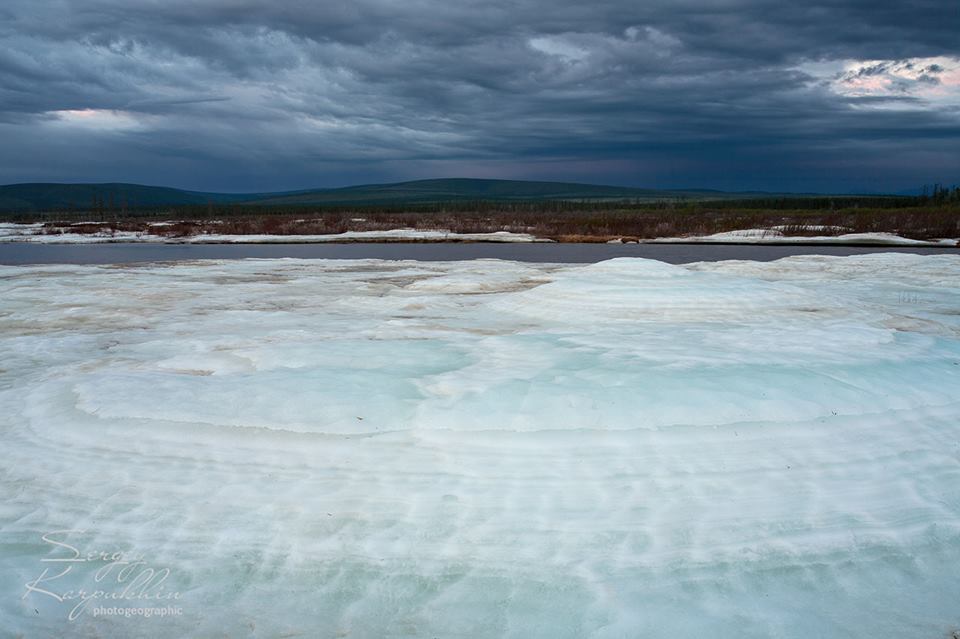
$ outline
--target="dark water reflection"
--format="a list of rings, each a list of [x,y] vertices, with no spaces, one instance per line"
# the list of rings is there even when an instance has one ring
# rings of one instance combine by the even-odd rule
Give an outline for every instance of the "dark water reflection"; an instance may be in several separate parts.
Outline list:
[[[676,264],[701,261],[740,260],[769,261],[792,255],[816,254],[842,256],[884,252],[896,252],[920,254],[960,254],[955,248],[850,246],[744,245],[668,244],[622,244],[525,243],[507,244],[481,243],[363,243],[341,244],[154,244],[119,243],[82,245],[58,244],[0,243],[0,264],[100,264],[213,259],[270,258],[422,260],[431,261],[464,260],[487,258],[533,262],[593,263],[616,257],[642,257]]]

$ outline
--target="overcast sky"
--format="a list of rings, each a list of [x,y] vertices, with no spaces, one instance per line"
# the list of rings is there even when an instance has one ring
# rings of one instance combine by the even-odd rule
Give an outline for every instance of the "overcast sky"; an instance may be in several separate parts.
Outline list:
[[[4,0],[0,5],[0,183],[35,181],[124,181],[223,191],[278,190],[435,177],[484,177],[563,180],[640,186],[840,192],[901,190],[932,182],[960,183],[960,3],[956,0],[781,2],[737,0],[614,1],[512,0],[467,3],[454,0],[344,0],[339,2],[240,0]]]

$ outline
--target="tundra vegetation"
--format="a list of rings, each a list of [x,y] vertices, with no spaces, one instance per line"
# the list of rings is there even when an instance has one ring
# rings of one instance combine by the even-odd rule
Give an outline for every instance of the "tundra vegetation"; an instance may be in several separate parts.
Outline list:
[[[949,189],[936,186],[917,196],[852,196],[752,197],[747,199],[561,200],[415,202],[372,204],[294,204],[268,205],[237,202],[218,202],[173,206],[160,205],[135,207],[117,205],[115,198],[95,198],[89,207],[81,209],[3,213],[0,218],[9,222],[43,222],[43,233],[145,232],[172,238],[210,233],[290,235],[337,234],[349,231],[376,231],[393,229],[446,230],[461,233],[485,233],[499,231],[530,234],[559,241],[600,242],[618,238],[627,240],[702,235],[745,229],[777,229],[785,235],[812,236],[886,232],[921,240],[960,237],[960,188]]]

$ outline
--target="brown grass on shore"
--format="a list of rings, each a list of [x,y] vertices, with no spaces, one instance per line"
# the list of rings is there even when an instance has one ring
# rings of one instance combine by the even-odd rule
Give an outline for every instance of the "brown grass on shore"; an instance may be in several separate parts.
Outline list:
[[[489,212],[386,212],[358,213],[354,211],[311,213],[304,212],[248,214],[212,219],[182,219],[158,223],[153,219],[134,218],[74,223],[59,221],[46,223],[43,233],[141,232],[173,238],[204,234],[326,235],[354,231],[380,231],[404,228],[423,230],[445,230],[460,233],[486,233],[498,231],[524,233],[565,242],[598,242],[621,238],[631,240],[702,235],[753,228],[777,228],[787,236],[837,235],[845,233],[888,232],[914,239],[960,238],[960,205],[946,204],[941,206],[890,209],[792,210],[735,209],[708,210],[679,209],[548,212],[529,211]]]

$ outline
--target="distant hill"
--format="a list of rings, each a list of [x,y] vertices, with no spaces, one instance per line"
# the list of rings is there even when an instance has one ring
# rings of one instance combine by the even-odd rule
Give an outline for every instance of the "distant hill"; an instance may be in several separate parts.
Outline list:
[[[221,203],[244,201],[254,196],[196,192],[170,188],[121,183],[81,184],[32,183],[0,186],[0,211],[39,211],[82,210],[97,208],[97,201],[102,208],[109,207],[113,209],[181,205],[198,205],[210,202]]]
[[[171,188],[121,183],[83,184],[33,183],[0,186],[0,211],[17,212],[89,210],[95,208],[115,210],[160,207],[236,203],[270,206],[349,205],[397,205],[441,202],[578,200],[585,201],[684,199],[741,199],[755,197],[771,197],[771,193],[733,193],[705,190],[659,190],[572,183],[459,178],[455,179],[431,179],[388,184],[377,184],[275,193],[257,193],[235,194],[189,191]]]
[[[304,192],[263,199],[260,204],[364,204],[445,202],[481,200],[492,201],[583,200],[641,199],[646,200],[703,195],[706,191],[671,191],[574,183],[457,178],[453,179],[433,179],[387,184],[363,185],[341,188]]]

